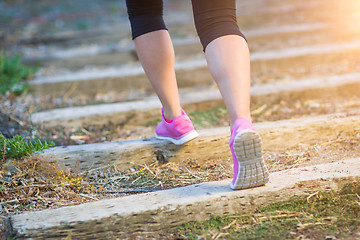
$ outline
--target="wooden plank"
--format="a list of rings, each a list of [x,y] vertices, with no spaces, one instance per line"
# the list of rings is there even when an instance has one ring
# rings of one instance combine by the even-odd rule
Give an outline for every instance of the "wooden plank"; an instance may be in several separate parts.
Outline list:
[[[232,159],[227,142],[229,138],[229,127],[224,127],[200,131],[200,137],[184,145],[178,146],[165,141],[158,140],[154,138],[135,140],[127,140],[115,142],[101,143],[56,147],[48,149],[41,153],[42,158],[52,162],[57,162],[61,167],[75,169],[76,162],[80,163],[80,170],[85,171],[96,168],[104,168],[114,164],[120,170],[128,169],[135,165],[145,163],[149,163],[155,160],[180,162],[186,159],[198,162],[211,159],[215,160],[220,159]],[[290,148],[296,146],[300,143],[314,144],[319,141],[323,141],[334,138],[342,131],[347,132],[360,131],[360,116],[358,112],[355,116],[347,117],[349,113],[334,114],[296,119],[259,123],[255,124],[255,127],[263,138],[263,148],[272,150],[283,149],[283,143],[286,142],[286,148]]]
[[[39,77],[30,81],[31,88],[35,90],[34,95],[44,96],[48,95],[55,96],[62,96],[72,87],[75,82],[80,83],[78,87],[74,89],[73,94],[82,95],[94,96],[98,93],[113,91],[120,92],[127,91],[131,89],[151,89],[150,84],[141,67],[139,65],[135,66],[130,66],[101,68],[94,70],[86,70],[64,74],[59,76]],[[306,46],[295,48],[290,48],[281,50],[256,52],[252,53],[251,58],[252,62],[257,62],[266,61],[275,62],[282,59],[292,58],[292,62],[295,58],[311,55],[332,54],[336,54],[347,51],[360,50],[360,42],[356,41],[352,42],[311,46]],[[211,75],[208,70],[205,59],[201,59],[181,62],[176,63],[175,68],[179,88],[189,87],[197,85],[212,84],[213,82]]]
[[[29,238],[34,239],[63,239],[71,234],[72,239],[105,239],[113,235],[119,238],[126,238],[144,235],[148,232],[159,232],[186,222],[207,220],[212,216],[218,216],[226,214],[241,214],[252,211],[260,206],[265,206],[271,203],[287,200],[291,197],[308,193],[309,190],[314,191],[314,185],[310,182],[316,180],[317,190],[339,189],[345,182],[360,180],[360,158],[327,164],[324,164],[270,173],[270,182],[262,187],[238,191],[232,191],[228,185],[230,180],[205,183],[179,188],[100,201],[87,203],[79,205],[20,214],[11,216],[12,229],[16,232],[17,239]]]
[[[36,123],[48,128],[60,125],[75,128],[87,125],[104,125],[110,122],[116,123],[121,122],[131,122],[131,125],[143,124],[143,120],[152,121],[158,119],[161,106],[160,101],[156,98],[152,97],[144,100],[129,102],[122,102],[116,103],[74,107],[57,109],[35,113],[31,115],[32,122]],[[284,82],[279,82],[255,85],[251,87],[252,101],[256,97],[260,97],[267,98],[269,94],[275,95],[279,96],[284,93],[304,91],[319,89],[323,91],[332,87],[354,88],[354,85],[349,86],[345,84],[360,83],[360,73],[352,73],[343,75],[304,79],[300,79],[296,81]],[[205,90],[200,92],[191,92],[180,94],[181,102],[184,108],[188,112],[205,110],[217,106],[223,105],[222,98],[218,90]]]

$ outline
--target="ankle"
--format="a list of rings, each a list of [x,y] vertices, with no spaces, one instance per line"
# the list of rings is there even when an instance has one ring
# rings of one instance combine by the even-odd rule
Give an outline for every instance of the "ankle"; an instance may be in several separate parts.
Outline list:
[[[244,119],[248,120],[252,125],[252,120],[250,115],[242,115],[240,116],[239,116],[235,118],[230,119],[230,129],[232,129],[236,120],[240,119]]]
[[[247,129],[254,131],[255,131],[255,129],[251,121],[252,120],[250,120],[246,118],[237,118],[239,119],[235,120],[231,128],[231,135],[235,132],[241,131]]]
[[[178,109],[174,111],[172,110],[166,110],[164,107],[163,109],[163,116],[166,121],[171,121],[182,114],[181,109],[181,108]]]

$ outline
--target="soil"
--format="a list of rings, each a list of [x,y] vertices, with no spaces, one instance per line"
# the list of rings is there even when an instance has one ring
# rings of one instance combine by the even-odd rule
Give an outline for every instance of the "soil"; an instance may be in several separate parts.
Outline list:
[[[20,135],[24,134],[24,131],[18,121],[14,120],[12,120],[10,116],[2,113],[0,111],[0,123],[1,121],[0,128],[0,133],[4,135],[7,138],[11,138],[16,135]]]
[[[0,134],[3,134],[7,138],[11,138],[16,135],[21,135],[25,137],[31,135],[32,125],[30,121],[30,116],[28,112],[27,104],[21,99],[15,99],[11,96],[4,96],[0,95]]]

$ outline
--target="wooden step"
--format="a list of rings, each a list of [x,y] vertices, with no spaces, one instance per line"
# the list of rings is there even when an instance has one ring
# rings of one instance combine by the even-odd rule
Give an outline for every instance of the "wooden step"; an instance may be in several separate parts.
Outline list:
[[[96,66],[115,65],[124,64],[138,60],[133,43],[127,44],[122,44],[117,41],[110,44],[102,45],[97,43],[70,47],[63,48],[47,46],[40,51],[36,48],[24,48],[25,54],[22,61],[28,64],[37,64],[41,63],[42,68],[52,67],[53,68],[80,69],[89,65]],[[244,30],[244,33],[249,40],[251,45],[251,38],[256,38],[282,34],[302,35],[312,33],[313,36],[316,30],[317,31],[329,28],[326,24],[317,23],[313,24],[304,24],[288,25],[266,28]],[[202,48],[198,37],[188,37],[186,38],[176,38],[172,40],[175,51],[175,56],[181,59],[188,58],[197,54],[202,54]],[[32,57],[31,55],[37,55]]]
[[[105,168],[114,165],[120,170],[125,170],[131,168],[132,166],[145,163],[148,164],[155,160],[164,161],[180,162],[185,159],[200,162],[204,159],[231,159],[228,142],[230,132],[228,127],[222,127],[199,131],[200,137],[184,145],[178,146],[165,141],[152,138],[136,140],[125,140],[121,141],[56,147],[48,149],[41,153],[39,153],[42,159],[58,164],[61,168],[67,169],[69,168],[84,171],[97,168]],[[263,146],[264,150],[269,149],[273,151],[284,148],[284,142],[287,148],[293,147],[300,143],[313,144],[317,142],[335,138],[341,131],[346,132],[360,131],[360,112],[347,113],[324,115],[313,117],[259,123],[253,124],[263,139]],[[347,117],[349,114],[354,116]]]
[[[160,102],[156,96],[139,101],[125,102],[114,103],[56,109],[41,112],[33,113],[31,117],[32,122],[48,128],[54,127],[60,125],[75,128],[87,125],[103,125],[109,122],[129,122],[130,125],[143,125],[145,118],[147,122],[158,119],[161,106]],[[284,82],[279,82],[264,84],[259,84],[252,86],[251,93],[253,97],[274,94],[278,95],[283,93],[304,91],[324,88],[328,88],[337,86],[346,88],[345,84],[360,83],[360,73],[354,73],[351,74],[305,79],[300,79],[296,81]],[[223,103],[221,96],[218,90],[206,90],[204,91],[190,92],[181,94],[181,102],[185,110],[195,111],[199,111],[208,109],[212,107],[222,105]]]
[[[35,90],[34,94],[40,96],[63,96],[75,84],[79,85],[72,90],[74,95],[83,95],[94,96],[98,93],[111,91],[122,92],[132,89],[151,89],[150,83],[139,65],[134,67],[116,67],[82,71],[66,74],[58,76],[42,77],[37,78],[30,81],[31,88]],[[276,65],[277,61],[288,59],[289,64],[295,62],[299,58],[311,56],[324,55],[329,54],[334,55],[346,52],[355,51],[360,51],[360,42],[356,41],[352,42],[314,46],[306,46],[298,48],[293,48],[274,51],[255,52],[250,56],[254,66],[253,69],[258,69],[257,62],[266,62],[266,66]],[[175,66],[179,88],[205,84],[212,84],[213,80],[207,68],[205,59],[201,59],[192,61],[178,62]]]
[[[179,188],[100,201],[87,203],[79,205],[26,213],[11,216],[10,220],[13,231],[18,238],[45,239],[63,239],[70,236],[71,239],[104,239],[113,237],[127,239],[144,236],[149,232],[156,233],[179,225],[186,222],[209,220],[211,216],[242,214],[253,211],[258,207],[289,199],[295,196],[307,194],[317,190],[340,189],[347,182],[360,180],[360,159],[349,159],[339,162],[317,165],[271,173],[269,183],[261,187],[233,192],[228,185],[231,180],[203,183]]]

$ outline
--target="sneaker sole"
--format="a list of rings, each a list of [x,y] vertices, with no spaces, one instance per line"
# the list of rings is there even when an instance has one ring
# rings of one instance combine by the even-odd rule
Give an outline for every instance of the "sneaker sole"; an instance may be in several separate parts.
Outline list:
[[[234,185],[231,181],[230,187],[235,190],[243,189],[261,186],[266,184],[269,180],[269,174],[266,166],[262,156],[262,144],[260,136],[255,132],[251,130],[245,130],[238,133],[235,138],[233,146],[235,154],[239,163],[239,168],[237,178]]]
[[[199,135],[195,130],[188,133],[182,137],[178,139],[170,138],[172,137],[158,136],[155,132],[155,136],[157,139],[166,140],[170,141],[176,145],[181,145],[185,143],[190,141],[199,136]]]

